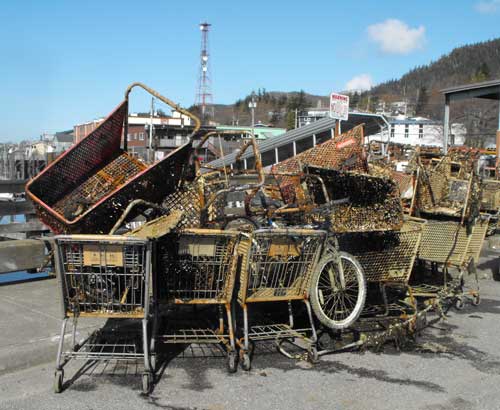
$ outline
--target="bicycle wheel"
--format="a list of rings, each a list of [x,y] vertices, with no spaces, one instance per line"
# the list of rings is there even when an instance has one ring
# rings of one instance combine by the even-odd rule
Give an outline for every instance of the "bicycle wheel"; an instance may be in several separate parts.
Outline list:
[[[312,308],[316,316],[322,324],[331,329],[343,329],[348,327],[354,323],[358,318],[364,306],[366,295],[366,283],[363,270],[358,261],[350,254],[344,252],[340,252],[338,257],[331,254],[322,258],[312,275],[310,298]],[[339,258],[342,264],[344,280],[342,280],[338,267],[338,262]]]

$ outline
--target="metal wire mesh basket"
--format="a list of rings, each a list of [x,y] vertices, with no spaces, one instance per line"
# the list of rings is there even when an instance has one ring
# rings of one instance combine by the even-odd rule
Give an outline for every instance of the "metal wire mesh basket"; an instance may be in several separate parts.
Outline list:
[[[315,266],[320,256],[326,236],[326,232],[317,230],[295,229],[272,229],[268,230],[257,230],[251,234],[251,241],[248,245],[248,251],[240,275],[240,288],[238,296],[239,303],[262,302],[269,301],[302,299],[306,298],[309,287],[310,277]]]
[[[213,303],[217,304],[228,303],[231,299],[237,270],[238,254],[238,241],[239,233],[235,231],[224,231],[205,229],[190,229],[174,235],[167,235],[159,244],[158,256],[159,268],[158,289],[160,299],[176,303]]]
[[[158,204],[163,198],[176,189],[179,181],[186,172],[187,165],[191,152],[191,143],[186,144],[168,155],[160,161],[148,167],[131,156],[120,147],[122,135],[128,114],[128,101],[126,98],[99,127],[66,152],[28,183],[26,190],[28,196],[32,199],[39,218],[56,233],[108,233],[129,203],[137,198]]]
[[[458,267],[462,267],[472,256],[477,262],[488,226],[489,215],[482,214],[470,228],[472,232],[468,233],[468,228],[457,221],[449,221],[429,220],[423,229],[422,238],[418,252],[418,258],[426,261],[439,263]]]
[[[500,181],[496,180],[485,180],[481,185],[482,189],[481,206],[481,210],[488,211],[498,211],[500,208]]]
[[[55,252],[56,270],[61,286],[62,298],[65,314],[69,316],[90,316],[140,318],[144,316],[144,311],[149,295],[149,282],[151,258],[151,246],[148,241],[135,238],[116,236],[82,235],[56,236],[54,240],[56,247]]]
[[[359,261],[363,268],[366,280],[370,282],[379,282],[387,283],[394,282],[407,284],[408,282],[421,240],[422,232],[426,222],[423,220],[413,218],[404,222],[404,224],[400,231],[356,233],[343,235],[339,239],[340,249],[350,253]]]

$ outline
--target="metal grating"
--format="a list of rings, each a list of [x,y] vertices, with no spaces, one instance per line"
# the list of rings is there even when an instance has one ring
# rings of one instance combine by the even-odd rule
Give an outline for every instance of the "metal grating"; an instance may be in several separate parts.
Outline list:
[[[362,266],[364,271],[366,280],[370,282],[394,282],[407,283],[411,273],[413,265],[419,246],[422,234],[422,229],[425,223],[412,221],[406,221],[400,231],[357,233],[342,235],[339,239],[340,249],[354,255]]]
[[[159,276],[160,298],[177,303],[227,303],[231,298],[234,285],[238,258],[236,256],[237,243],[239,234],[233,231],[222,231],[203,229],[185,230],[178,234],[166,235],[159,244],[159,266],[158,270]]]
[[[265,301],[303,299],[307,295],[311,273],[319,257],[326,234],[324,231],[292,229],[278,229],[274,230],[259,230],[254,232],[251,237],[252,242],[240,276],[240,289],[238,297],[240,303],[261,302]]]
[[[458,222],[452,221],[443,221],[429,220],[423,229],[422,237],[418,253],[418,258],[427,261],[458,266],[462,266],[466,259],[469,243],[471,236],[467,234],[467,228]]]
[[[141,241],[125,239],[120,240],[98,239],[78,239],[69,236],[56,238],[56,244],[59,257],[59,262],[56,267],[62,286],[62,295],[66,312],[70,315],[92,315],[106,317],[123,316],[142,317],[145,306],[146,282],[146,277],[149,273],[147,265],[147,241]]]

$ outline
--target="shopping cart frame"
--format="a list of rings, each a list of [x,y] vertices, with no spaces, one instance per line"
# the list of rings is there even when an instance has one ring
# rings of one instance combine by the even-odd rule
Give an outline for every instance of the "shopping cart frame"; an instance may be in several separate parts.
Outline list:
[[[228,371],[232,373],[237,370],[237,358],[235,336],[235,323],[232,308],[233,291],[237,275],[240,257],[240,233],[235,231],[225,231],[213,229],[193,228],[174,233],[163,238],[166,242],[157,244],[157,252],[156,273],[154,277],[154,321],[151,348],[153,355],[153,368],[157,365],[158,343],[171,344],[189,344],[193,343],[222,345],[227,353],[227,363]],[[162,308],[185,306],[207,306],[209,305],[218,306],[219,316],[217,329],[207,328],[189,328],[183,329],[178,327],[166,314],[167,334],[158,334],[161,312]],[[161,247],[176,239],[180,250],[176,256],[173,251]],[[183,289],[169,287],[169,281],[183,285]],[[226,248],[220,255],[221,247],[217,248],[223,240],[227,240]],[[197,285],[205,279],[208,286],[203,288]],[[173,259],[180,254],[184,255],[187,260]],[[220,287],[215,282],[219,282],[223,276],[223,283]],[[193,275],[194,279],[192,283],[187,275]],[[165,262],[165,252],[170,259]],[[225,318],[227,323],[227,332],[224,320]],[[218,262],[220,270],[216,268]],[[160,292],[167,292],[166,296]],[[215,260],[220,257],[224,260]],[[165,275],[164,279],[159,275]],[[226,262],[225,266],[221,265]]]
[[[60,339],[57,352],[54,388],[56,393],[63,391],[64,366],[71,358],[98,361],[115,360],[119,361],[144,360],[144,372],[142,376],[143,393],[149,393],[153,383],[153,372],[150,363],[148,325],[150,316],[150,307],[152,255],[152,244],[149,240],[130,237],[107,235],[59,235],[51,240],[54,251],[55,268],[61,295],[61,309],[62,319]],[[112,344],[100,343],[101,328],[77,344],[76,333],[78,318],[136,319],[141,320],[142,342],[142,353],[135,351],[135,347],[127,343],[118,343]],[[64,351],[64,341],[68,319],[72,317],[72,349]],[[122,281],[130,283],[121,293],[121,300],[117,301],[114,295],[110,297],[108,291],[114,287],[110,283],[118,283],[118,289]],[[89,302],[85,301],[85,294],[89,295],[93,291],[100,292],[101,300]],[[83,285],[83,291],[77,286],[70,285]],[[132,288],[139,285],[139,292]],[[74,250],[65,250],[72,246]],[[133,353],[128,352],[133,347]]]
[[[279,351],[289,358],[298,358],[303,356],[292,355],[283,348],[283,343],[287,341],[291,343],[295,339],[301,339],[306,345],[306,353],[308,358],[315,363],[318,359],[317,344],[317,335],[309,299],[310,278],[315,267],[318,262],[325,247],[327,232],[321,230],[284,228],[285,229],[260,229],[248,234],[243,235],[242,243],[245,250],[239,277],[239,291],[237,297],[238,303],[243,312],[243,336],[237,341],[240,348],[240,360],[242,368],[248,371],[251,367],[251,343],[269,340],[274,340]],[[249,319],[249,305],[264,302],[288,302],[288,324],[276,323],[250,326]],[[294,317],[292,307],[292,301],[302,301],[306,306],[309,328],[299,329],[294,328]],[[307,249],[308,254],[304,256],[304,244],[307,239],[316,241],[312,245],[313,249]],[[298,257],[307,260],[292,261],[294,260],[279,261],[280,258]],[[252,287],[256,282],[260,280],[260,285]],[[300,237],[300,242],[295,239]],[[273,286],[267,286],[271,282]],[[272,260],[277,257],[277,261]]]

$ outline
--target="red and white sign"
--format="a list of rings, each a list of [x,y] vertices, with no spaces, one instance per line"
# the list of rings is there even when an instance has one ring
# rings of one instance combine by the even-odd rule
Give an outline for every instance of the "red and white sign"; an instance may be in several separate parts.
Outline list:
[[[356,144],[356,140],[354,138],[350,138],[346,140],[338,143],[336,144],[336,148],[339,149],[345,148],[350,146]]]
[[[344,121],[348,120],[349,104],[349,96],[335,93],[330,93],[330,117],[336,119]]]

